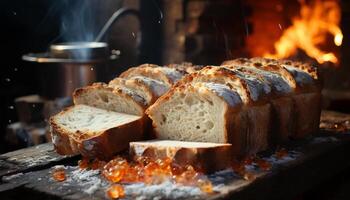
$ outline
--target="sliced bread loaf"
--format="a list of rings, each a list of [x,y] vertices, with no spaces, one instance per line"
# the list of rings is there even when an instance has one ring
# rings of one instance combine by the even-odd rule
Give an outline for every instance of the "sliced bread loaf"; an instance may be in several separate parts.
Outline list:
[[[195,142],[189,142],[169,140],[149,140],[151,141],[130,142],[130,154],[135,158],[142,156],[146,156],[153,159],[160,159],[169,158],[173,160],[173,162],[182,166],[189,165],[195,166],[200,168],[203,172],[208,173],[229,168],[233,157],[231,153],[232,151],[231,149],[232,145],[228,144],[211,143]]]
[[[116,153],[126,149],[129,142],[134,141],[141,140],[143,136],[143,125],[144,121],[141,116],[132,115],[109,111],[85,105],[76,105],[66,109],[58,114],[50,118],[50,125],[53,143],[58,153],[66,155],[80,153],[84,156],[89,157],[96,157],[102,159],[108,159]]]

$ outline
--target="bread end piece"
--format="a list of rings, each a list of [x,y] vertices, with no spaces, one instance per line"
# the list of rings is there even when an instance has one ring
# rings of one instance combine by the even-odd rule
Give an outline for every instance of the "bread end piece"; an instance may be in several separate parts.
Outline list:
[[[81,154],[86,157],[104,160],[111,158],[114,154],[128,149],[129,142],[143,139],[145,116],[143,117],[108,111],[84,105],[75,105],[50,118],[50,125],[52,137],[52,141],[57,152],[63,155],[72,155]]]

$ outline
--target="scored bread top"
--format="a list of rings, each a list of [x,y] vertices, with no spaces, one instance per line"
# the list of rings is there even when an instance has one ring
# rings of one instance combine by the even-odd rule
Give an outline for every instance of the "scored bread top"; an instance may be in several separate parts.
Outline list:
[[[181,79],[185,72],[178,70],[174,68],[164,67],[159,66],[155,65],[145,64],[137,67],[133,67],[124,72],[119,76],[122,78],[131,78],[135,76],[143,76],[157,80],[163,82],[169,86],[173,85],[175,83],[180,79]]]
[[[256,77],[264,80],[264,82],[268,83],[273,92],[279,94],[286,94],[290,93],[294,90],[293,89],[290,85],[281,75],[277,73],[273,73],[269,71],[248,66],[228,65],[229,66],[224,66],[226,67],[235,70],[237,70],[245,74],[249,74]]]
[[[227,66],[221,66],[232,71],[237,74],[237,76],[246,82],[250,93],[250,96],[253,101],[257,101],[261,99],[263,97],[267,97],[271,92],[271,87],[269,83],[260,76],[253,73],[247,73],[243,70],[238,69]]]
[[[225,100],[230,106],[234,107],[238,105],[242,104],[242,100],[239,94],[233,89],[232,89],[226,85],[222,84],[209,82],[203,83],[198,82],[198,83],[193,84],[194,87],[199,87],[199,92],[203,91],[204,90],[209,90],[213,92],[217,95]]]
[[[207,67],[202,68],[202,70],[195,72],[185,76],[182,80],[177,83],[180,84],[192,83],[201,82],[209,82],[222,84],[229,87],[231,89],[235,88],[234,89],[240,96],[243,102],[247,103],[251,101],[249,90],[246,88],[248,87],[246,82],[238,77],[235,73],[230,70],[224,68],[211,66],[207,66]]]
[[[291,73],[296,80],[299,85],[303,87],[303,86],[308,85],[313,85],[320,86],[319,73],[319,72],[316,67],[309,64],[295,61],[287,60],[278,60],[272,59],[262,58],[256,57],[258,58],[250,58],[251,62],[257,63],[270,64],[276,64],[284,68]]]
[[[149,78],[150,77],[140,76],[133,76],[135,77],[131,77],[130,80],[134,80],[140,83],[142,83],[146,85],[153,93],[156,97],[157,98],[162,95],[167,91],[168,91],[169,87],[170,86],[168,86],[162,82],[155,79]]]
[[[271,64],[279,64],[283,66],[285,65],[289,65],[291,67],[296,68],[303,71],[311,76],[314,80],[318,80],[319,78],[319,73],[317,69],[318,68],[307,63],[304,63],[296,61],[280,59],[272,59],[257,57],[249,59],[251,60],[251,61],[256,63]]]
[[[267,71],[271,73],[277,74],[285,80],[293,90],[302,91],[312,91],[320,87],[318,77],[318,73],[316,68],[310,65],[302,63],[285,60],[278,60],[263,58],[254,58],[250,59],[244,58],[240,58],[223,62],[223,65],[235,65],[241,67],[250,67],[260,69]]]
[[[197,71],[203,68],[203,66],[199,65],[193,65],[192,63],[186,62],[184,62],[180,64],[169,64],[164,66],[166,67],[173,68],[178,70],[181,71],[188,73],[192,73]]]
[[[141,82],[134,80],[130,79],[126,79],[120,78],[117,77],[109,82],[108,86],[114,87],[117,88],[128,88],[129,90],[133,90],[136,94],[146,100],[146,104],[149,105],[154,102],[155,98],[156,98],[153,93],[149,88],[149,87]]]

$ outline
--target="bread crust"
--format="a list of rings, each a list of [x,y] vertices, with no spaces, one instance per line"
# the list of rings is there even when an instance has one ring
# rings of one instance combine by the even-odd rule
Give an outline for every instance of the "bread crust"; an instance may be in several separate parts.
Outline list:
[[[164,66],[171,68],[174,68],[180,71],[183,71],[185,73],[193,73],[197,71],[202,69],[205,66],[199,65],[193,65],[192,63],[188,62],[184,62],[180,64],[169,64]]]
[[[177,147],[163,147],[155,145],[151,143],[135,142],[130,142],[130,153],[133,158],[136,158],[140,156],[146,156],[155,159],[171,158],[176,163],[183,166],[192,165],[198,167],[205,173],[211,173],[216,171],[225,169],[230,167],[233,156],[232,155],[232,145],[228,144],[218,144],[218,146],[212,147],[207,147],[195,148],[179,146]]]
[[[92,136],[87,136],[90,134],[78,131],[76,132],[71,132],[65,129],[58,124],[55,120],[55,116],[50,118],[50,128],[53,140],[53,144],[56,150],[59,154],[66,155],[72,155],[81,154],[85,157],[93,158],[97,158],[103,160],[107,160],[117,153],[126,150],[128,147],[129,142],[134,141],[142,140],[144,132],[144,125],[146,116],[140,118],[134,121],[96,133]],[[63,115],[74,107],[73,106],[66,109],[58,114],[56,115]]]
[[[133,79],[129,80],[117,77],[109,82],[108,86],[118,88],[118,86],[122,86],[127,87],[130,89],[135,89],[139,90],[143,92],[143,97],[144,95],[147,102],[147,105],[149,105],[153,103],[157,98],[155,95],[143,82],[139,81]]]
[[[169,86],[171,86],[176,83],[177,79],[176,80],[172,77],[166,74],[162,69],[171,69],[182,75],[184,75],[186,72],[173,68],[163,67],[151,64],[144,64],[139,66],[130,68],[126,71],[122,73],[119,77],[124,78],[130,78],[134,76],[143,76],[158,80],[163,82]]]

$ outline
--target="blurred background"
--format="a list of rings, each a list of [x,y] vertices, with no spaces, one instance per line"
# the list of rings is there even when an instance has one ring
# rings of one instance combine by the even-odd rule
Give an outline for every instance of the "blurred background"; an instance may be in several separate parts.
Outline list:
[[[37,0],[33,1],[17,0],[2,0],[0,4],[1,50],[0,121],[0,153],[44,142],[51,140],[46,122],[50,115],[71,104],[69,93],[75,88],[96,81],[108,81],[129,67],[144,63],[165,64],[187,62],[204,65],[216,65],[225,60],[240,57],[264,56],[274,58],[285,58],[309,62],[318,66],[323,73],[324,87],[324,108],[350,113],[350,37],[350,2],[345,0],[268,0],[264,1],[252,0],[108,0],[101,1],[97,0]],[[51,45],[63,42],[94,41],[103,26],[118,8],[131,8],[137,11],[139,15],[125,15],[116,20],[101,41],[108,44],[108,56],[101,61],[75,63],[73,59],[53,62],[42,59],[28,59],[29,58],[47,58]],[[86,82],[77,82],[78,79],[86,79]],[[72,67],[81,71],[71,71]],[[22,59],[26,54],[27,59]]]

